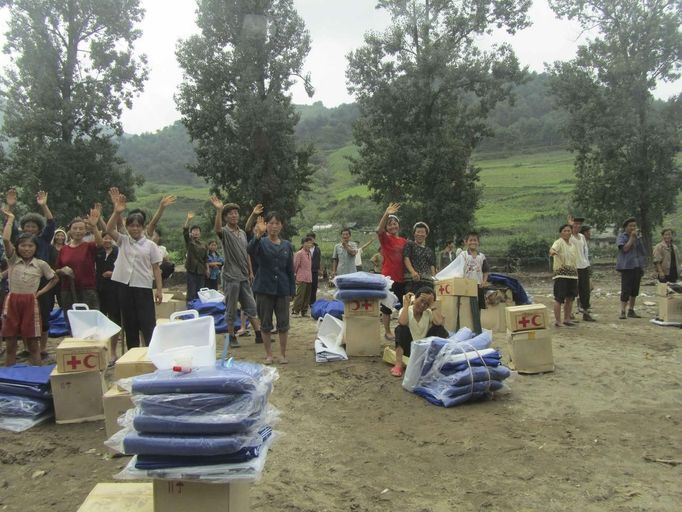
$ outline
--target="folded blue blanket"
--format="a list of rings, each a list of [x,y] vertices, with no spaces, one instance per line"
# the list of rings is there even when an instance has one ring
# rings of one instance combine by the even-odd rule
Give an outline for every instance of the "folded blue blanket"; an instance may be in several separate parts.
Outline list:
[[[11,417],[33,418],[39,416],[47,411],[52,409],[52,401],[48,399],[44,399],[0,393],[0,416]]]
[[[335,278],[336,287],[340,290],[355,289],[368,289],[383,290],[386,288],[387,282],[385,277],[379,274],[375,274],[364,272],[356,272],[348,274],[340,275]]]
[[[474,383],[474,392],[471,392],[471,386],[464,386],[450,389],[450,393],[441,393],[430,388],[416,387],[414,391],[417,395],[421,396],[433,404],[444,407],[451,407],[465,403],[490,397],[492,391],[496,391],[502,388],[503,384],[497,381],[492,381],[488,387],[482,383]]]
[[[326,315],[324,314],[329,314],[339,319],[343,319],[344,310],[344,306],[343,302],[337,300],[319,299],[311,306],[311,317],[316,320]]]
[[[175,456],[215,456],[235,453],[242,449],[260,447],[271,433],[271,428],[267,427],[258,432],[250,432],[241,434],[212,436],[205,436],[143,434],[131,431],[126,434],[123,440],[123,453],[127,455],[137,454]]]
[[[51,398],[51,394],[49,377],[55,365],[40,366],[40,367],[18,364],[11,367],[0,367],[0,393],[19,396],[39,398]]]
[[[248,416],[237,414],[228,415],[212,414],[184,416],[162,416],[143,414],[136,415],[133,419],[133,428],[140,433],[153,434],[166,434],[219,435],[241,433],[249,430],[265,421],[265,415],[263,411],[259,411]]]
[[[149,395],[173,393],[225,393],[229,394],[252,393],[269,387],[272,382],[264,378],[265,368],[259,364],[244,362],[237,362],[226,368],[217,366],[213,368],[207,367],[194,368],[191,373],[178,373],[171,370],[158,370],[153,373],[134,377],[132,383],[132,393]]]
[[[265,389],[251,393],[229,394],[208,393],[182,394],[134,395],[131,399],[144,415],[173,416],[204,415],[209,413],[218,414],[243,414],[248,415],[261,410],[265,407],[269,394],[269,390]]]
[[[259,456],[261,448],[261,446],[244,448],[231,454],[211,456],[174,456],[152,455],[138,455],[135,465],[135,469],[146,470],[167,469],[171,468],[186,467],[207,466],[225,464],[236,464],[246,462]]]
[[[334,297],[336,300],[345,301],[361,299],[384,299],[387,295],[386,290],[366,289],[340,289],[335,293]]]
[[[477,382],[486,382],[489,380],[494,380],[501,381],[509,377],[511,373],[507,367],[501,365],[495,366],[473,366],[470,368],[467,367],[463,369],[448,373],[444,366],[441,370],[441,374],[445,377],[443,381],[452,386],[458,386],[469,385],[472,381]]]

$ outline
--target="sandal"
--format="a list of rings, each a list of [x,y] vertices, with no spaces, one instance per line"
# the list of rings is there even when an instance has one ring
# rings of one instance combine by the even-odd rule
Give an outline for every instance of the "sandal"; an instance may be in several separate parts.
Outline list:
[[[263,362],[264,365],[269,365],[273,364],[273,358],[271,357],[266,357]]]
[[[565,321],[564,320],[563,325],[571,327],[576,325],[577,324],[571,321]]]
[[[397,377],[402,377],[403,373],[402,367],[396,366],[395,366],[391,368],[390,372],[392,376]]]
[[[279,363],[282,364],[288,364],[288,362],[287,358],[283,357],[281,359],[280,357]]]
[[[385,339],[389,341],[395,341],[395,336],[392,334],[386,333],[384,336]]]

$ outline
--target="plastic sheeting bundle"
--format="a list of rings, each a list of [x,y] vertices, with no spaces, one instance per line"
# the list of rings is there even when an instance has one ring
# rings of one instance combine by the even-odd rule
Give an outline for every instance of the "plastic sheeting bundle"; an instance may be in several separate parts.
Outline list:
[[[38,367],[23,365],[16,365],[8,368],[0,368],[0,429],[16,432],[22,432],[53,417],[53,406],[49,380],[49,376],[55,365]]]
[[[125,428],[112,436],[105,444],[115,450],[125,454],[136,456],[117,478],[188,478],[204,479],[210,473],[210,481],[225,482],[244,478],[251,479],[259,477],[264,461],[265,453],[275,437],[271,426],[278,418],[278,411],[267,402],[278,373],[274,368],[247,362],[236,362],[226,367],[221,366],[197,368],[188,373],[161,371],[119,381],[119,385],[131,391],[135,407],[119,418],[119,424]]]
[[[474,400],[487,398],[504,387],[503,381],[511,375],[510,370],[501,364],[501,355],[497,350],[489,348],[492,342],[491,334],[487,331],[473,338],[471,331],[465,328],[459,331],[449,339],[434,337],[412,342],[410,361],[406,370],[403,384],[404,388],[415,393],[436,405],[450,407]]]
[[[367,299],[381,299],[381,303],[392,309],[399,300],[390,290],[394,282],[389,278],[383,275],[364,272],[355,272],[335,277],[333,281],[338,290],[333,297],[344,302],[349,301]]]

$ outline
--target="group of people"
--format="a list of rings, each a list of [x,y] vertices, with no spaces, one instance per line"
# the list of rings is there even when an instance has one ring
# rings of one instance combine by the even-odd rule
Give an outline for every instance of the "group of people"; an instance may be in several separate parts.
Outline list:
[[[569,217],[568,222],[559,228],[560,237],[551,246],[549,253],[553,258],[554,308],[555,327],[574,326],[576,321],[573,311],[573,302],[577,297],[583,320],[589,322],[596,321],[590,313],[591,305],[590,300],[591,292],[589,251],[588,242],[591,232],[590,226],[584,225],[584,219]],[[640,291],[640,285],[647,263],[647,255],[635,217],[630,217],[623,222],[621,231],[616,240],[618,251],[615,269],[619,272],[621,282],[619,319],[642,318],[635,310],[636,299]],[[664,228],[661,233],[662,239],[653,249],[653,261],[659,282],[676,282],[679,277],[678,270],[678,251],[672,240],[672,228]]]
[[[166,208],[175,203],[175,196],[164,196],[150,222],[140,208],[127,211],[127,198],[114,187],[109,192],[113,213],[106,223],[102,218],[102,205],[96,203],[85,216],[73,218],[64,229],[59,229],[48,205],[48,192],[39,192],[35,199],[42,213],[28,213],[16,222],[14,210],[17,203],[16,190],[10,189],[5,196],[3,238],[9,290],[3,302],[2,334],[6,341],[6,365],[15,364],[19,337],[23,339],[32,365],[46,356],[48,322],[56,301],[66,311],[76,302],[101,311],[123,327],[127,348],[140,346],[140,332],[148,343],[156,325],[154,303],[161,303],[163,278],[172,270],[166,249],[159,242],[157,226]],[[281,236],[285,219],[274,210],[263,217],[264,207],[256,204],[242,229],[239,224],[241,207],[213,196],[209,199],[215,210],[214,229],[217,240],[201,241],[201,226],[192,223],[195,214],[189,212],[182,230],[186,249],[187,302],[194,300],[203,286],[222,290],[226,298],[227,344],[238,347],[236,324],[238,307],[242,313],[242,330],[247,318],[255,332],[255,341],[264,345],[266,364],[274,363],[272,334],[278,334],[280,363],[286,363],[290,316],[307,316],[310,305],[316,302],[322,256],[313,231],[304,237],[298,250]],[[480,238],[477,232],[468,233],[457,250],[450,241],[437,261],[433,250],[426,244],[430,229],[424,221],[415,223],[411,240],[400,236],[399,204],[390,203],[376,227],[377,237],[360,246],[351,240],[351,230],[343,229],[332,255],[332,277],[360,270],[362,251],[377,239],[380,247],[380,272],[392,280],[392,291],[400,304],[396,329],[391,329],[392,308],[381,307],[385,339],[396,342],[396,363],[390,372],[397,377],[403,373],[402,355],[409,356],[411,340],[445,333],[434,289],[435,271],[459,259],[465,277],[476,280],[479,287],[478,308],[485,308],[484,292],[490,268],[484,254],[479,251]],[[588,243],[590,229],[581,218],[572,218],[560,228],[560,237],[550,248],[554,269],[555,326],[574,326],[573,301],[577,296],[584,321],[595,321],[590,312],[590,267]],[[618,240],[617,270],[621,273],[621,318],[639,317],[634,308],[646,257],[635,219],[627,219]],[[677,281],[678,252],[672,241],[672,230],[664,229],[662,242],[654,248],[654,262],[660,281]],[[113,339],[113,360],[118,353]]]

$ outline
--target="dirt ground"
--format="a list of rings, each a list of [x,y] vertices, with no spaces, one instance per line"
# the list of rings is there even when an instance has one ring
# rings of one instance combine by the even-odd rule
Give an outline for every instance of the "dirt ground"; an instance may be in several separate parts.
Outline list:
[[[395,510],[427,512],[490,510],[541,511],[678,511],[682,509],[682,392],[679,381],[682,340],[682,330],[649,324],[657,309],[642,302],[655,300],[653,286],[644,286],[638,304],[644,319],[619,320],[615,272],[605,272],[596,279],[593,301],[598,322],[553,330],[556,372],[530,376],[514,375],[509,381],[511,392],[493,400],[445,409],[428,404],[424,399],[405,391],[380,358],[356,358],[341,363],[315,364],[313,348],[315,322],[305,318],[293,319],[288,366],[279,366],[280,376],[271,400],[284,413],[277,429],[285,433],[270,452],[263,478],[252,490],[253,511],[372,511]],[[72,512],[78,507],[96,483],[114,481],[112,477],[126,464],[128,458],[110,458],[102,443],[105,437],[103,421],[76,425],[45,424],[21,434],[0,431],[0,510]],[[524,275],[521,280],[536,301],[551,305],[551,283],[547,275]],[[245,336],[237,356],[255,360],[262,359],[262,348]]]

